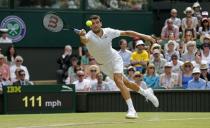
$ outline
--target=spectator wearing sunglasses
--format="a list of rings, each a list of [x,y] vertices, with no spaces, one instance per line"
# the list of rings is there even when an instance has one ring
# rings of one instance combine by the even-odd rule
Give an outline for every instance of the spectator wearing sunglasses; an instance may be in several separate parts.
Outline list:
[[[143,80],[143,74],[141,72],[137,71],[134,73],[134,80],[136,84],[140,86],[144,89],[147,89],[148,88],[146,84]]]
[[[13,83],[13,85],[18,85],[23,86],[28,85],[32,85],[34,84],[30,81],[26,79],[25,80],[26,74],[25,72],[22,68],[19,72],[18,70],[19,80]]]
[[[193,64],[189,61],[186,61],[182,66],[182,74],[180,75],[181,79],[180,77],[182,84],[182,88],[186,89],[188,86],[188,82],[193,79],[192,72],[193,68]]]
[[[23,63],[23,58],[22,57],[18,55],[17,57],[16,55],[15,61],[15,65],[12,65],[10,68],[10,75],[11,79],[15,79],[16,75],[15,74],[16,69],[19,68],[24,70],[25,72],[25,79],[28,80],[29,80],[30,77],[27,67],[22,65]]]
[[[135,71],[136,71],[134,66],[129,66],[127,72],[127,76],[128,80],[134,82],[134,79],[133,79]]]
[[[80,70],[81,71],[77,71],[77,80],[74,82],[73,83],[75,86],[75,88],[77,92],[82,91],[90,91],[90,80],[85,79],[85,75],[84,71]]]
[[[88,67],[88,71],[87,76],[88,74],[87,79],[90,80],[90,84],[92,85],[98,82],[97,79],[97,75],[100,71],[98,66],[96,65],[92,65]]]

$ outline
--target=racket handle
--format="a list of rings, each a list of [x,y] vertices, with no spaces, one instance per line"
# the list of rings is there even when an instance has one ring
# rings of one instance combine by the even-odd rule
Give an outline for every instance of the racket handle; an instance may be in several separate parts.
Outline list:
[[[73,27],[73,31],[77,34],[79,34],[81,30],[74,28]]]

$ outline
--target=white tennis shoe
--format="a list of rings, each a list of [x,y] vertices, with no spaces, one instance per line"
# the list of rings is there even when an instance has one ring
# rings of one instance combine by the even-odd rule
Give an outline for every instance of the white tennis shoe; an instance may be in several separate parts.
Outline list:
[[[137,111],[128,111],[127,115],[126,113],[126,118],[129,119],[137,119],[138,117],[137,113],[135,112]]]
[[[144,95],[146,99],[147,100],[151,101],[155,107],[159,107],[159,102],[157,98],[154,94],[153,90],[150,88],[149,88],[145,90],[145,95]]]

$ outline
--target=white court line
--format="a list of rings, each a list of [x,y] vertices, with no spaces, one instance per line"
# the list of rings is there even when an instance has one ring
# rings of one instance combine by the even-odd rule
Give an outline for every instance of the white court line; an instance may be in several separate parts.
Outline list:
[[[31,126],[15,127],[18,128],[46,128],[57,127],[72,126],[88,125],[94,125],[109,124],[115,124],[130,123],[135,123],[138,121],[134,120],[136,121],[131,121],[115,122],[96,122],[80,123],[75,123],[59,124],[44,125],[40,126]],[[210,116],[209,118],[182,118],[178,119],[178,118],[165,119],[161,119],[157,118],[148,120],[141,120],[144,121],[150,122],[163,121],[179,121],[194,120],[210,120]]]

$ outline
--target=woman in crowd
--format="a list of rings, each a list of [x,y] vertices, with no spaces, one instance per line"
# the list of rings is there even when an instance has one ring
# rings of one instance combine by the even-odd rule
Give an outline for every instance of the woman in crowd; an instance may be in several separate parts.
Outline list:
[[[143,79],[145,82],[147,86],[147,87],[152,88],[158,88],[159,84],[159,77],[155,72],[155,68],[154,64],[150,63],[147,67],[146,72],[146,74],[145,74]]]
[[[180,75],[182,84],[182,88],[186,89],[188,86],[188,82],[193,79],[192,72],[193,68],[193,64],[189,61],[187,61],[183,64],[182,69],[182,74]]]
[[[15,63],[15,58],[17,55],[16,51],[13,45],[12,45],[10,46],[9,46],[6,52],[7,62],[9,65],[14,65]]]

